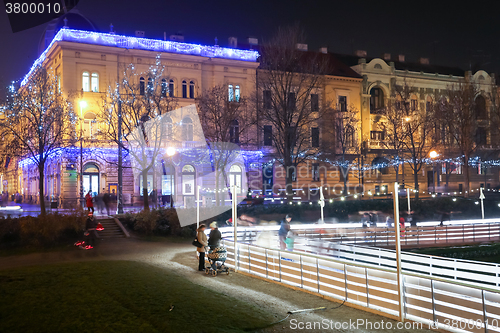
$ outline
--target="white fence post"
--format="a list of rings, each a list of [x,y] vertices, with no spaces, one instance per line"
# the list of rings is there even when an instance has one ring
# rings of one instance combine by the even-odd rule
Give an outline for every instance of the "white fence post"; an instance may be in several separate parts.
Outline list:
[[[397,286],[398,290],[399,310],[399,321],[404,322],[404,312],[403,291],[403,287],[401,271],[401,249],[400,238],[399,215],[399,185],[396,181],[394,184],[394,221],[396,236],[395,234],[396,240],[396,250],[397,272]]]

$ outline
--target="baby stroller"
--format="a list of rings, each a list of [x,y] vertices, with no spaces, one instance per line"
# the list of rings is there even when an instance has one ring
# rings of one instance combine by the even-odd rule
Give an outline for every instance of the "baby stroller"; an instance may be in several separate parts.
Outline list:
[[[210,263],[211,267],[206,267],[204,272],[208,275],[210,274],[215,277],[218,273],[225,272],[228,276],[229,272],[229,268],[224,264],[226,260],[227,256],[227,252],[225,246],[220,246],[208,251],[207,257]]]

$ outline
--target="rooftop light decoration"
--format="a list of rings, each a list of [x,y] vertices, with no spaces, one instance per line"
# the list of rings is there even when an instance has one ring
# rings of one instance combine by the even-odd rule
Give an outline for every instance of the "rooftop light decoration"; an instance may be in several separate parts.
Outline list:
[[[255,62],[259,56],[258,52],[254,50],[245,50],[221,47],[171,41],[167,41],[118,35],[107,33],[62,28],[56,35],[45,51],[39,57],[34,63],[30,70],[23,80],[21,85],[25,85],[29,77],[35,68],[46,60],[47,53],[55,43],[61,41],[97,45],[117,47],[127,49],[134,49],[191,55],[213,58],[229,59],[243,61]]]

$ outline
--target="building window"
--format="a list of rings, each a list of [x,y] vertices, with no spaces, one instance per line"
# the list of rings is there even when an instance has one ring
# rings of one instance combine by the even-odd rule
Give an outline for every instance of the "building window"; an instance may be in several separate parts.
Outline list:
[[[381,88],[372,88],[370,92],[370,113],[379,113],[383,111],[384,105],[384,96],[383,92]]]
[[[184,79],[182,82],[182,98],[187,98],[187,83]]]
[[[240,100],[240,89],[239,85],[236,85],[235,87],[234,98],[235,102],[239,102]]]
[[[411,111],[416,111],[417,109],[417,100],[414,98],[412,98],[410,102],[412,103],[410,105]]]
[[[347,97],[345,96],[339,96],[339,110],[342,112],[346,112],[347,110]]]
[[[312,166],[312,177],[313,181],[318,181],[320,180],[319,167],[319,163],[313,163]]]
[[[162,136],[168,140],[172,139],[173,131],[173,126],[172,119],[168,116],[164,116],[163,121],[164,123],[163,134]]]
[[[189,98],[194,98],[195,85],[193,81],[190,81],[189,88]]]
[[[230,125],[229,132],[229,137],[230,142],[235,143],[239,143],[239,124],[238,120],[233,120]]]
[[[476,119],[484,119],[487,117],[486,104],[485,98],[482,96],[480,95],[476,98],[475,103],[475,107]]]
[[[140,83],[139,87],[140,91],[140,95],[144,95],[145,93],[145,81],[143,77],[140,77]]]
[[[487,132],[485,127],[478,127],[476,133],[476,144],[481,145],[486,145],[487,143]]]
[[[232,189],[232,186],[236,186],[236,192],[237,194],[241,193],[242,189],[242,171],[241,167],[235,164],[233,164],[230,168],[229,173],[229,177],[230,181],[229,184]]]
[[[272,146],[272,140],[273,142],[272,135],[272,126],[270,125],[265,125],[264,128],[264,146]]]
[[[95,122],[96,124],[96,118],[95,114],[91,112],[87,112],[84,116],[83,127],[83,136],[87,138],[91,138],[95,135],[96,129]]]
[[[175,80],[171,79],[169,81],[169,95],[170,97],[174,97],[174,81]]]
[[[377,157],[372,160],[372,167],[377,170],[382,174],[388,174],[389,172],[389,160],[384,157]]]
[[[345,146],[348,147],[354,147],[355,145],[355,131],[353,127],[349,125],[345,128],[346,133],[345,142]]]
[[[84,71],[82,75],[82,90],[85,92],[89,92],[90,90],[90,77],[89,72]]]
[[[288,93],[288,98],[287,105],[289,110],[295,110],[296,106],[296,98],[295,93],[291,92],[292,93]]]
[[[94,92],[99,92],[99,77],[98,73],[93,72],[91,78],[91,91]]]
[[[148,87],[147,85],[148,90],[149,91],[147,91],[149,95],[152,95],[154,91],[153,83],[153,79],[152,78],[148,78]]]
[[[184,141],[193,141],[193,123],[191,119],[192,118],[186,117],[182,119],[182,137]]]
[[[270,90],[266,90],[264,91],[263,92],[263,98],[264,108],[267,109],[271,109],[272,107],[271,91]]]
[[[382,131],[370,131],[370,139],[373,140],[377,140],[379,141],[384,140],[385,136],[385,133]]]
[[[234,85],[230,84],[228,86],[228,101],[231,102],[234,100],[234,95],[233,86]]]
[[[162,97],[166,97],[167,93],[167,86],[166,79],[162,79],[161,88],[161,95]]]
[[[318,127],[314,127],[312,128],[311,129],[311,146],[315,148],[319,147],[319,129]]]
[[[311,94],[311,111],[314,112],[318,112],[319,110],[319,99],[318,94]]]

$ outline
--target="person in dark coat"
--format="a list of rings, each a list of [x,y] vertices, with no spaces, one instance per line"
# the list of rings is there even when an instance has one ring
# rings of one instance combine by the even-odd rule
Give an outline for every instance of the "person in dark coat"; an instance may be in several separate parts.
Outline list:
[[[211,250],[215,249],[215,248],[220,246],[220,242],[222,237],[217,225],[217,221],[216,223],[215,221],[210,224],[211,231],[209,235],[208,244]]]
[[[281,221],[281,225],[279,230],[278,232],[280,247],[281,250],[286,250],[286,242],[285,242],[287,235],[290,230],[290,222],[292,218],[292,216],[290,215],[286,215],[284,219]]]
[[[87,238],[86,243],[92,247],[96,246],[95,245],[95,239],[97,238],[96,229],[97,224],[92,212],[89,212],[85,227],[86,231]]]

